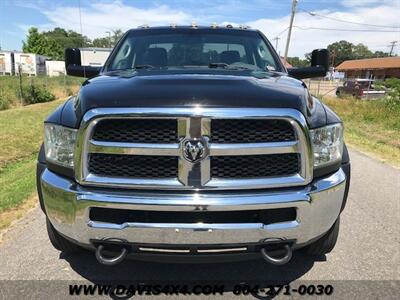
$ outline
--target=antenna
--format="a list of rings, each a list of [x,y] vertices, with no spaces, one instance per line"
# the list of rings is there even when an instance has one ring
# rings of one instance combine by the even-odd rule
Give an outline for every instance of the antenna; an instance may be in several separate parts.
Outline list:
[[[84,45],[83,44],[84,41],[83,36],[82,22],[81,9],[81,4],[80,0],[78,0],[79,17],[80,27],[80,33],[82,38],[82,42],[81,47],[83,48]],[[86,77],[86,72],[85,67],[86,66],[82,65],[84,74],[84,77]],[[84,55],[84,51],[80,52],[81,54],[83,59],[82,59],[85,63]]]

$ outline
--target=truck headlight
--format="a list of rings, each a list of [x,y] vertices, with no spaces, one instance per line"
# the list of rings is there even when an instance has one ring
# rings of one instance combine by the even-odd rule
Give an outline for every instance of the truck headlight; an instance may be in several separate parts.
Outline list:
[[[69,168],[73,168],[74,164],[74,153],[77,130],[54,124],[46,123],[44,129],[45,132],[44,137],[44,141],[46,160],[53,163]]]
[[[343,147],[343,126],[340,122],[336,124],[330,125],[315,129],[311,130],[310,131],[311,140],[313,149],[314,157],[314,167],[320,167],[331,164],[341,161],[342,157]]]

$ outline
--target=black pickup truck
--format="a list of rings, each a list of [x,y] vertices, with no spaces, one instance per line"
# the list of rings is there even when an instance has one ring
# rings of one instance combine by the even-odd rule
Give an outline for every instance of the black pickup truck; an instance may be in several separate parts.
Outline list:
[[[66,49],[67,74],[87,77],[79,92],[54,111],[44,123],[45,138],[37,163],[37,185],[41,207],[46,216],[48,235],[54,247],[61,251],[71,252],[84,248],[93,250],[99,262],[108,265],[119,263],[127,256],[139,259],[233,259],[262,257],[269,263],[281,265],[290,261],[293,250],[300,249],[312,255],[322,255],[333,250],[338,236],[340,215],[345,206],[350,180],[350,161],[343,139],[343,124],[336,114],[312,95],[300,79],[324,76],[328,67],[328,52],[324,49],[313,50],[311,67],[286,69],[270,43],[260,31],[243,28],[222,27],[172,26],[129,30],[117,44],[102,68],[82,66],[80,49]]]

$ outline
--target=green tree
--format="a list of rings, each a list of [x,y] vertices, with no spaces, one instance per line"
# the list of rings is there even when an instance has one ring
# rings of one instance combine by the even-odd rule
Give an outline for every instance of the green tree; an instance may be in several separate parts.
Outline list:
[[[114,47],[119,40],[123,35],[124,34],[122,30],[120,29],[116,29],[118,30],[113,30],[111,34],[109,34],[109,36],[97,38],[94,39],[92,45],[94,47],[106,48],[110,48]]]
[[[360,43],[356,45],[353,45],[352,52],[353,59],[360,59],[369,58],[373,57],[373,52],[369,50],[369,48],[365,45],[361,43]]]
[[[309,60],[305,59],[302,59],[298,57],[288,57],[288,63],[289,63],[294,67],[305,67],[310,66],[310,64]]]
[[[93,39],[93,41],[92,46],[95,47],[104,48],[108,48],[112,46],[111,41],[109,37],[100,37],[102,38],[97,38]]]
[[[338,65],[344,61],[353,59],[353,49],[354,45],[348,41],[342,40],[329,45],[328,44],[327,48],[330,52],[334,67]]]
[[[48,43],[43,34],[39,32],[37,28],[33,27],[29,29],[28,34],[26,41],[27,42],[23,41],[23,52],[33,52],[31,53],[41,54],[45,55],[48,49]]]
[[[389,57],[389,53],[387,52],[379,51],[375,51],[373,55],[373,57]]]
[[[57,27],[52,30],[43,32],[39,32],[37,28],[33,27],[29,29],[26,41],[23,41],[23,51],[26,52],[39,54],[47,56],[52,59],[59,60],[64,59],[64,52],[65,48],[74,47],[82,47],[91,45],[91,41],[87,37],[75,32],[71,30],[66,31],[65,29]]]
[[[390,55],[385,52],[381,51],[377,51],[373,52],[365,45],[361,43],[355,45],[350,42],[343,40],[333,43],[327,46],[331,56],[332,63],[335,67],[343,62],[343,61],[357,59],[361,59],[377,57],[386,57]]]

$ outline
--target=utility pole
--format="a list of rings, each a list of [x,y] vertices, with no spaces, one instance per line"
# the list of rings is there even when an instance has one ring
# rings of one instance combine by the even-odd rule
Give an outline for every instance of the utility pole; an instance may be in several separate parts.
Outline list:
[[[109,42],[109,48],[111,48],[111,32],[110,31],[106,31],[107,34],[108,32],[109,38],[108,37]]]
[[[390,46],[391,48],[389,55],[390,56],[392,56],[393,50],[396,45],[398,41],[394,41],[390,42],[389,48]]]
[[[331,52],[332,64],[333,69],[335,67],[335,63],[336,53],[335,49]]]
[[[292,0],[292,9],[290,21],[287,38],[287,40],[285,48],[284,58],[285,62],[287,61],[287,57],[289,48],[289,46],[291,35],[293,25],[294,17],[296,12],[296,8],[298,0]]]
[[[273,40],[275,41],[275,50],[278,51],[278,42],[280,38],[279,37],[275,37]]]

